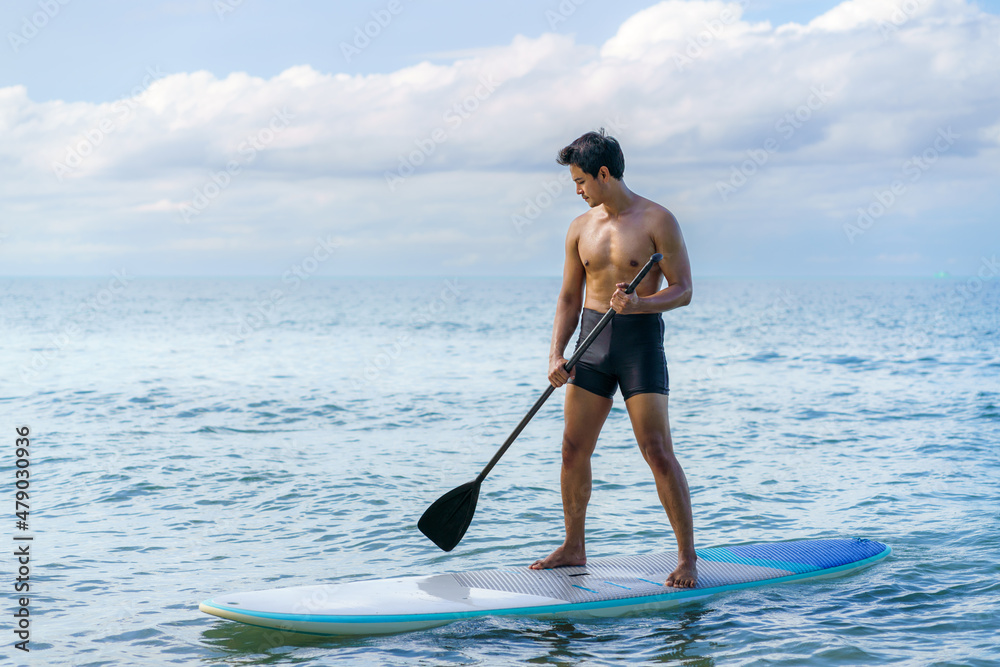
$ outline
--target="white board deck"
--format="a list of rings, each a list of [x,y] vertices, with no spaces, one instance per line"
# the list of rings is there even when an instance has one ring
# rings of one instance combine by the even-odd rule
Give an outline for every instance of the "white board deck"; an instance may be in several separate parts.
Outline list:
[[[659,610],[727,591],[773,583],[798,581],[845,574],[871,565],[892,553],[890,548],[880,542],[855,538],[749,544],[697,550],[699,583],[693,590],[667,587],[663,582],[677,564],[677,554],[659,554],[591,559],[585,566],[536,571],[525,567],[305,586],[221,595],[200,603],[201,612],[256,626],[320,635],[383,634],[431,628],[458,620],[491,615],[505,615],[541,618],[578,618],[615,616]]]

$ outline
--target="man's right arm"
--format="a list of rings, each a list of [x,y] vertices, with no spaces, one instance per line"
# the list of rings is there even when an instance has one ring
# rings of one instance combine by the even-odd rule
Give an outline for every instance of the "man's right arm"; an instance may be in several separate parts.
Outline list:
[[[580,259],[578,248],[579,235],[578,226],[575,220],[570,226],[565,243],[565,256],[563,280],[557,305],[549,357],[549,382],[556,387],[562,386],[576,371],[568,374],[564,367],[566,360],[564,353],[572,335],[578,325],[583,304],[586,274],[585,269]]]

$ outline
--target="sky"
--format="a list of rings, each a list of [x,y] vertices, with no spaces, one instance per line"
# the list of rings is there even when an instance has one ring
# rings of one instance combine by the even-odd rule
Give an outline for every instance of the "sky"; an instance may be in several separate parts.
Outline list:
[[[588,209],[555,159],[558,150],[582,133],[604,127],[623,144],[629,188],[671,209],[681,224],[695,276],[764,277],[965,276],[995,267],[1000,241],[1000,0],[852,0],[833,2],[515,0],[499,3],[416,0],[263,3],[259,0],[177,0],[147,3],[10,0],[0,10],[0,275],[283,275],[292,268],[326,276],[559,276],[568,222]]]

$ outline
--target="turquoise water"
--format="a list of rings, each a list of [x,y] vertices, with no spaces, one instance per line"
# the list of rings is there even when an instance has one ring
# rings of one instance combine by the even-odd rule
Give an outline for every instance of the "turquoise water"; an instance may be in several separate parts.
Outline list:
[[[889,543],[894,555],[860,574],[836,579],[735,592],[654,615],[578,622],[502,618],[460,622],[433,630],[387,637],[333,639],[298,637],[224,621],[198,612],[197,602],[222,592],[528,564],[558,545],[562,526],[558,484],[563,391],[554,394],[486,481],[471,530],[455,552],[441,553],[414,526],[429,502],[477,473],[543,390],[557,280],[424,279],[373,283],[313,278],[299,284],[254,280],[4,280],[0,308],[5,499],[13,507],[14,427],[31,428],[31,654],[16,651],[8,630],[3,655],[15,665],[619,664],[998,664],[1000,651],[1000,284],[962,281],[698,281],[692,306],[666,315],[674,443],[691,485],[698,547],[787,539],[862,536]],[[594,493],[588,520],[589,555],[604,556],[673,550],[673,539],[618,396],[594,457]],[[16,596],[8,587],[4,606],[12,611]]]

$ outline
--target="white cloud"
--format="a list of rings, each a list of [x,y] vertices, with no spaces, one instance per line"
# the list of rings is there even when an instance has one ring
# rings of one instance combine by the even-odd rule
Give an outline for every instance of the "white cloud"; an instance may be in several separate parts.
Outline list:
[[[980,13],[976,8],[960,0],[848,0],[808,23],[808,28],[838,32],[848,31],[873,26],[891,30],[888,26],[899,27],[913,19],[942,18],[954,21],[979,17]]]
[[[638,13],[623,23],[616,35],[603,45],[600,55],[605,58],[620,58],[658,64],[677,56],[690,55],[687,51],[705,50],[717,42],[734,44],[749,36],[766,34],[770,29],[769,23],[748,24],[740,19],[746,2],[687,2],[679,0],[667,0]]]
[[[447,66],[423,62],[395,72],[362,76],[319,72],[304,64],[267,79],[238,72],[220,79],[207,72],[175,73],[144,82],[136,96],[102,104],[33,101],[24,86],[0,89],[0,215],[9,237],[0,248],[0,259],[10,272],[46,272],[86,255],[78,270],[92,270],[160,249],[160,259],[143,264],[163,273],[201,256],[238,273],[280,267],[321,231],[337,233],[354,250],[330,271],[358,271],[377,262],[388,247],[404,258],[394,271],[446,272],[452,266],[475,266],[487,273],[558,271],[565,224],[582,209],[568,188],[524,234],[510,220],[556,171],[555,152],[578,134],[618,118],[630,186],[678,211],[702,266],[727,266],[761,230],[806,246],[842,243],[845,257],[900,257],[937,262],[932,242],[917,254],[880,246],[879,224],[854,241],[870,252],[860,253],[840,233],[877,190],[902,177],[905,161],[928,150],[945,127],[958,135],[886,216],[907,216],[917,238],[936,223],[918,213],[954,179],[991,200],[958,202],[952,215],[974,221],[995,210],[1000,104],[1000,19],[959,0],[849,0],[803,26],[745,22],[740,3],[666,1],[635,14],[603,46],[583,45],[555,33],[467,53]],[[738,260],[765,271],[795,250],[786,244],[768,256]],[[978,249],[980,228],[970,222],[966,246]],[[387,187],[387,171],[402,178]],[[734,189],[722,197],[719,183]]]

